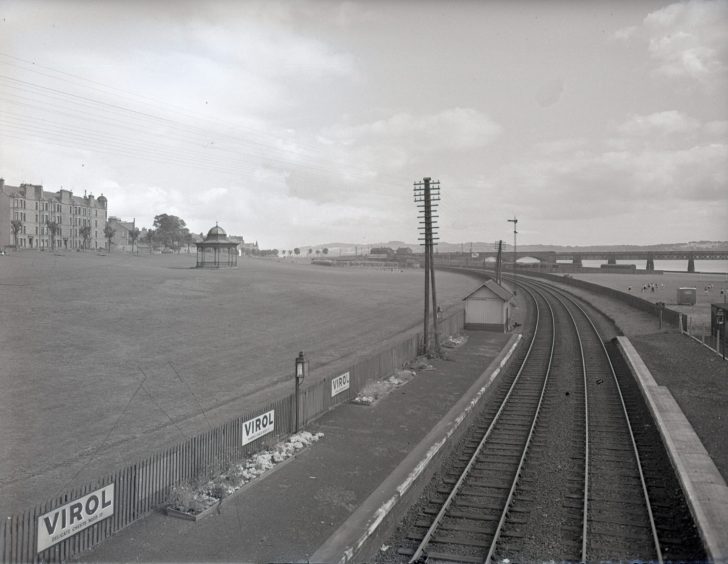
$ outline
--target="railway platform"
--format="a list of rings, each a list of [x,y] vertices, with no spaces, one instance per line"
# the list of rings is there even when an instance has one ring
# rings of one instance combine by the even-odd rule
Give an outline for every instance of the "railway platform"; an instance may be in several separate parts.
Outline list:
[[[245,491],[224,500],[219,511],[195,523],[168,517],[159,511],[135,523],[93,550],[75,557],[78,561],[203,562],[219,561],[234,562],[331,562],[347,548],[368,540],[393,506],[453,435],[473,406],[473,396],[488,396],[491,384],[508,354],[516,348],[520,335],[477,331],[465,333],[469,339],[459,347],[448,351],[449,360],[432,360],[432,370],[422,370],[407,384],[395,389],[370,407],[348,403],[331,411],[307,427],[308,431],[325,433],[320,441],[250,484]]]

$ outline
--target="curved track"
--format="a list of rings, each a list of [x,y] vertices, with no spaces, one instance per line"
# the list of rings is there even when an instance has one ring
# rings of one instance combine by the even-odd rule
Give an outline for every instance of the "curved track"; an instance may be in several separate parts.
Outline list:
[[[397,553],[412,562],[437,561],[482,562],[497,559],[525,560],[562,559],[586,561],[606,559],[647,559],[662,562],[662,552],[642,465],[620,386],[607,350],[586,308],[567,295],[545,284],[519,280],[534,313],[528,348],[498,407],[486,411],[476,430],[480,436],[470,440],[412,524]]]

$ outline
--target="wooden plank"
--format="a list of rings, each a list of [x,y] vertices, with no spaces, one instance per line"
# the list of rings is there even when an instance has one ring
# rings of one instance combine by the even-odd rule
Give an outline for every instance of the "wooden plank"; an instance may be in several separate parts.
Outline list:
[[[19,553],[20,558],[23,563],[28,561],[29,528],[28,521],[28,512],[24,512],[22,515],[21,524],[21,532],[20,537],[21,541]]]

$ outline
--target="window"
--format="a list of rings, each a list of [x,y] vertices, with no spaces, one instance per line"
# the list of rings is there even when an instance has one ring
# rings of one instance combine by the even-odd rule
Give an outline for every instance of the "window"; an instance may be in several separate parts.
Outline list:
[[[36,200],[35,205],[35,209],[38,210],[38,203]]]

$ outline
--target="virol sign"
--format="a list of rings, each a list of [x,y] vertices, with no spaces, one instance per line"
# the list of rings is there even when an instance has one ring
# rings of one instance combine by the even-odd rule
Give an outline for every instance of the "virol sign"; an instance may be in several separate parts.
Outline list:
[[[350,374],[351,373],[347,372],[331,380],[331,398],[342,392],[349,389],[350,383]]]
[[[104,487],[41,516],[38,519],[37,552],[39,553],[51,546],[114,514],[114,483]]]
[[[272,410],[247,421],[243,422],[242,435],[242,444],[243,446],[273,431],[274,429],[274,410]]]

